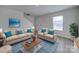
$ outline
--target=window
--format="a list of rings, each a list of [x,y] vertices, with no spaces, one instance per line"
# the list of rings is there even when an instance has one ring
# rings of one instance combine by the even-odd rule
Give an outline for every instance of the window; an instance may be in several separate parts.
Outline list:
[[[54,30],[58,30],[63,31],[63,16],[56,16],[54,17],[53,18],[53,28]]]

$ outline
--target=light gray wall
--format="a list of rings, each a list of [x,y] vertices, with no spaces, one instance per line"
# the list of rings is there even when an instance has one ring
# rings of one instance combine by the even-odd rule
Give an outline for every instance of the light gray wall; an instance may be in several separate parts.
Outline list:
[[[8,20],[9,20],[9,18],[17,18],[20,19],[21,25],[19,28],[17,28],[18,30],[19,28],[27,28],[30,27],[34,25],[32,23],[33,23],[34,17],[33,16],[29,16],[27,18],[26,17],[25,18],[23,13],[15,10],[12,10],[7,8],[2,8],[2,7],[0,7],[0,27],[2,27],[3,28],[3,30],[13,29],[13,28],[9,28],[8,24],[9,25],[9,21]],[[16,29],[16,28],[15,29]]]
[[[78,16],[77,14],[77,18],[78,30],[78,37],[79,35],[79,6],[77,12]]]
[[[24,15],[25,19],[26,19],[32,23],[34,26],[35,24],[35,20],[34,22],[35,16],[29,15],[30,16]]]
[[[36,25],[37,29],[39,29],[41,24],[43,27],[49,28],[53,28],[52,19],[53,16],[61,16],[61,15],[65,18],[63,19],[64,21],[63,20],[64,24],[63,23],[64,28],[63,31],[55,31],[55,33],[61,36],[68,37],[70,37],[69,29],[69,25],[74,22],[78,23],[77,22],[78,17],[77,14],[78,16],[77,12],[78,8],[71,8],[73,9],[69,9],[58,12],[45,15],[39,16],[38,17],[36,20]]]

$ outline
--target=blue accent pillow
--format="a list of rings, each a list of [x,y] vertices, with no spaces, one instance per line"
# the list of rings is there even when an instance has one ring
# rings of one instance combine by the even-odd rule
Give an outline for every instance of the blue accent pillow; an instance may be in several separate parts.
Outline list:
[[[22,30],[15,31],[17,32],[17,36],[19,34],[23,34]]]
[[[27,29],[27,33],[32,33],[32,29]]]
[[[41,29],[42,34],[43,33],[46,32],[46,29]]]
[[[12,36],[12,32],[10,31],[6,32],[4,32],[4,33],[6,37],[6,38]]]
[[[53,35],[54,35],[54,31],[48,30],[48,34]]]

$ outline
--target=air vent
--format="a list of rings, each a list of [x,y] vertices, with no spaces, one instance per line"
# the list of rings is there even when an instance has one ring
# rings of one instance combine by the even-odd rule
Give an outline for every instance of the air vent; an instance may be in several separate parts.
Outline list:
[[[30,14],[25,14],[28,16],[30,16]]]
[[[24,13],[25,15],[30,16],[30,14],[28,13]]]

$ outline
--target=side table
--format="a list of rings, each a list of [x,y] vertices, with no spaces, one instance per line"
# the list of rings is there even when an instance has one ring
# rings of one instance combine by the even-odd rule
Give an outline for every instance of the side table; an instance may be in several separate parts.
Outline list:
[[[2,37],[0,37],[0,47],[4,45],[4,38]]]

